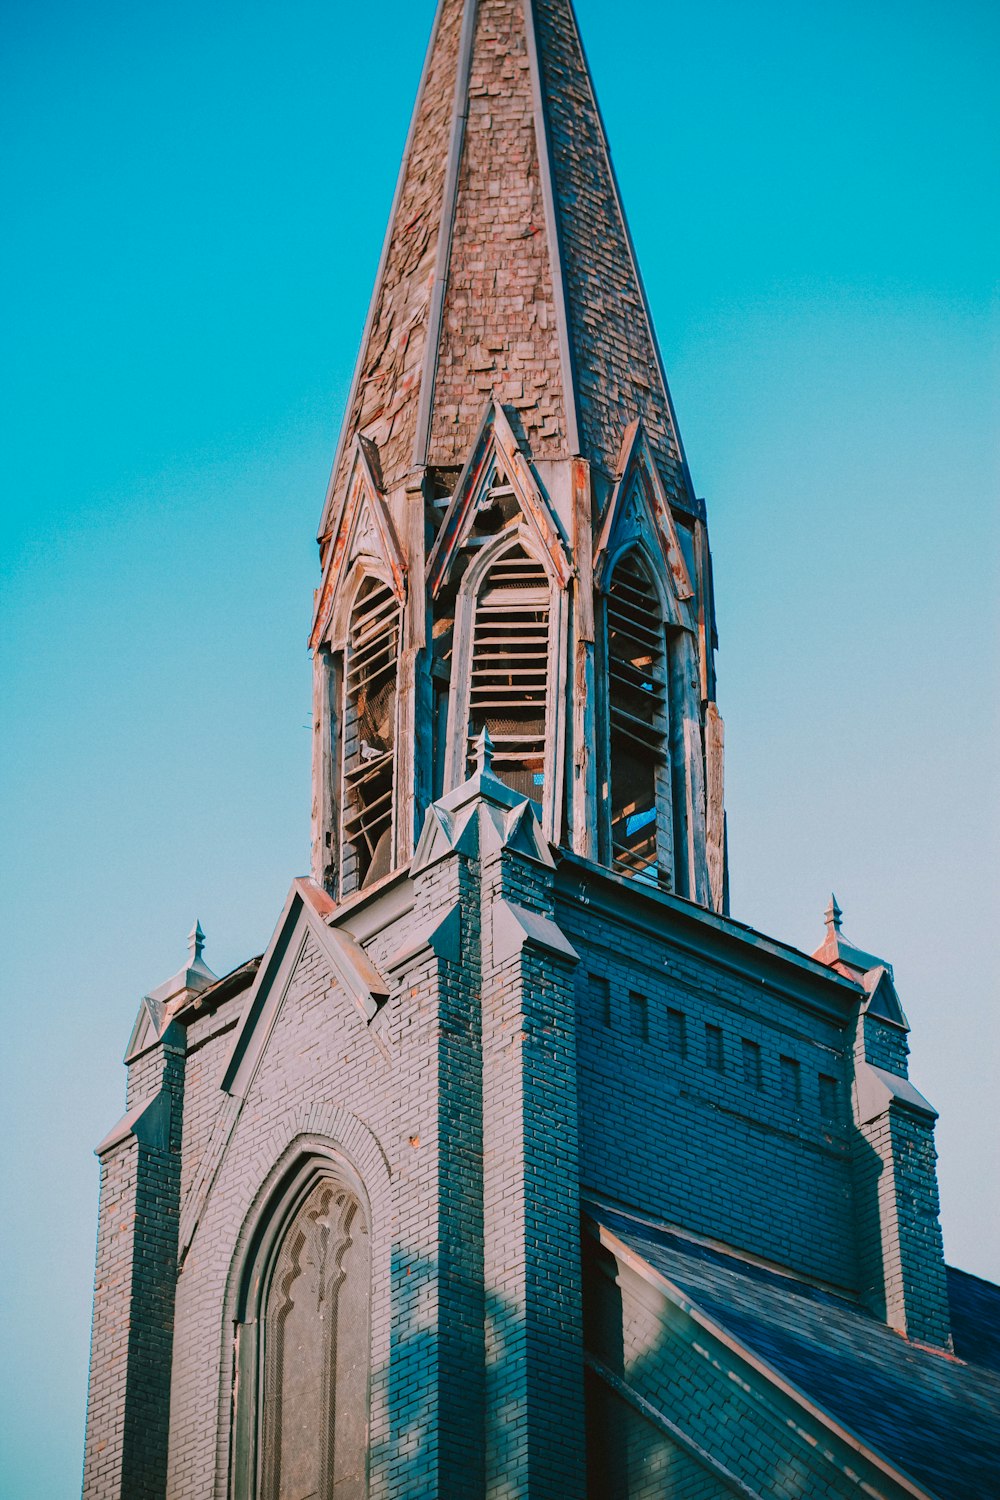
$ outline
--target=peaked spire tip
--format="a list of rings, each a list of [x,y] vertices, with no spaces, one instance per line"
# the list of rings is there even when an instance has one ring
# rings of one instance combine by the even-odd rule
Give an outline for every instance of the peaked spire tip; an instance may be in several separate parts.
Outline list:
[[[201,962],[205,941],[205,934],[197,917],[195,922],[188,936],[189,952],[189,966]]]
[[[484,727],[474,744],[475,770],[477,774],[492,774],[492,762],[494,747],[488,729]]]

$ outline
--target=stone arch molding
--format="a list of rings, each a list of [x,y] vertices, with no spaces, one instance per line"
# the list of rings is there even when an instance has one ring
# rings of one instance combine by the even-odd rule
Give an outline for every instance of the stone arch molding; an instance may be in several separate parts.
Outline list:
[[[232,1247],[223,1300],[219,1370],[218,1433],[215,1500],[252,1500],[245,1462],[257,1434],[236,1429],[253,1412],[253,1402],[239,1410],[234,1399],[238,1381],[256,1373],[238,1368],[236,1331],[260,1294],[260,1287],[249,1284],[250,1276],[261,1277],[269,1250],[280,1242],[298,1207],[325,1176],[354,1192],[367,1219],[371,1260],[370,1326],[370,1451],[384,1443],[388,1422],[386,1375],[390,1357],[392,1225],[392,1173],[386,1154],[368,1125],[344,1107],[327,1103],[293,1109],[271,1132],[255,1154],[250,1176],[258,1184],[246,1209]],[[257,1363],[256,1346],[243,1356]]]

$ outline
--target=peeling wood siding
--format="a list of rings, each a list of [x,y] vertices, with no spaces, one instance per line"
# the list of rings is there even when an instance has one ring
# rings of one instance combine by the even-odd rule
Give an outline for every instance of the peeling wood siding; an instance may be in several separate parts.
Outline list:
[[[705,704],[714,697],[711,571],[701,503],[694,498],[570,0],[441,0],[345,429],[325,524],[324,572],[311,644],[342,647],[350,601],[367,565],[391,581],[404,608],[398,683],[397,785],[393,864],[407,862],[427,803],[464,773],[472,606],[460,603],[486,538],[470,538],[484,493],[501,470],[554,578],[545,832],[581,853],[608,859],[605,799],[609,795],[607,659],[602,591],[621,554],[640,539],[655,574],[670,632],[670,777],[657,800],[664,875],[694,900],[722,904],[725,866],[721,795],[707,789],[718,768],[707,763]],[[313,867],[329,886],[337,879],[339,749],[317,731]],[[427,502],[450,490],[452,499],[443,516]]]
[[[466,131],[459,180],[431,426],[430,463],[442,466],[461,465],[475,438],[486,399],[492,394],[514,413],[531,457],[565,455],[566,431],[554,293],[541,183],[523,5],[505,0],[479,0],[472,59]]]
[[[313,682],[313,790],[312,813],[312,870],[315,883],[328,890],[334,884],[337,865],[337,851],[335,845],[334,808],[336,803],[338,779],[336,770],[334,725],[335,677],[331,655],[326,649],[315,652]]]
[[[688,631],[674,633],[669,654],[670,678],[670,742],[674,799],[674,855],[676,891],[701,905],[709,906],[708,878],[705,849],[705,764],[699,692],[699,678],[694,642]]]
[[[597,748],[595,674],[595,615],[593,561],[593,504],[589,466],[584,460],[576,459],[572,465],[574,540],[573,544],[577,570],[574,582],[572,619],[573,667],[568,722],[571,735],[571,764],[568,768],[568,807],[567,832],[572,849],[583,857],[596,859],[598,855]]]
[[[706,836],[708,875],[712,909],[719,912],[724,911],[725,891],[725,824],[724,801],[724,724],[716,703],[710,702],[706,709],[705,736],[706,766]]]

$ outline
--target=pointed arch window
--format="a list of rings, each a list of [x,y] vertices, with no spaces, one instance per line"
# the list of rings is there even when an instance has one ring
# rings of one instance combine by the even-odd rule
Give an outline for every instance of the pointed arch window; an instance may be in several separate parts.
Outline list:
[[[347,894],[374,882],[392,869],[395,807],[397,677],[400,642],[401,610],[395,594],[382,580],[369,577],[362,582],[351,611],[344,665],[341,892]]]
[[[518,543],[504,551],[485,573],[476,596],[471,659],[466,767],[467,775],[473,770],[472,746],[485,727],[494,744],[493,767],[496,775],[516,792],[543,803],[549,763],[547,729],[551,664],[551,586],[544,566]]]
[[[368,1494],[371,1266],[367,1215],[359,1192],[333,1174],[310,1172],[283,1199],[265,1228],[246,1274],[237,1328],[235,1414],[231,1500],[365,1500]]]
[[[651,883],[671,885],[671,797],[669,743],[669,686],[665,623],[660,599],[642,555],[635,549],[621,558],[615,567],[606,601],[607,686],[609,719],[610,863],[624,874]]]

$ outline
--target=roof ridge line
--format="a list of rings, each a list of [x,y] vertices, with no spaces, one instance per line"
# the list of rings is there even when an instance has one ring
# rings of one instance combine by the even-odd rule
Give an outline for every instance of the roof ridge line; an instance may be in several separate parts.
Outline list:
[[[412,461],[413,469],[426,467],[428,462],[445,299],[454,240],[455,214],[469,106],[469,87],[479,0],[464,0],[462,26],[457,62],[447,165],[443,187],[434,276],[420,376]],[[388,233],[392,232],[395,220],[395,203]],[[437,24],[428,51],[430,57],[437,29]]]
[[[696,1232],[672,1222],[656,1218],[632,1208],[619,1205],[606,1196],[586,1191],[582,1196],[584,1211],[595,1219],[600,1212],[606,1211],[634,1221],[637,1225],[679,1240],[696,1248],[706,1250],[726,1261],[734,1261],[835,1299],[858,1311],[864,1310],[858,1296],[841,1285],[793,1269],[744,1249]]]
[[[665,400],[667,415],[691,501],[695,501],[696,495],[667,377],[666,370],[632,234],[611,152],[608,133],[595,86],[591,68],[579,26],[574,0],[565,0],[583,64],[583,70],[599,129],[598,133],[611,187],[625,238],[631,268],[641,300],[642,310]]]
[[[545,92],[542,86],[542,65],[537,32],[537,16],[535,0],[523,0],[525,31],[531,67],[531,80],[536,146],[545,219],[548,254],[555,306],[556,326],[562,375],[567,447],[571,458],[580,456],[579,415],[567,292],[565,282],[561,235],[554,190],[549,123],[545,107]],[[589,69],[581,47],[589,82]]]

